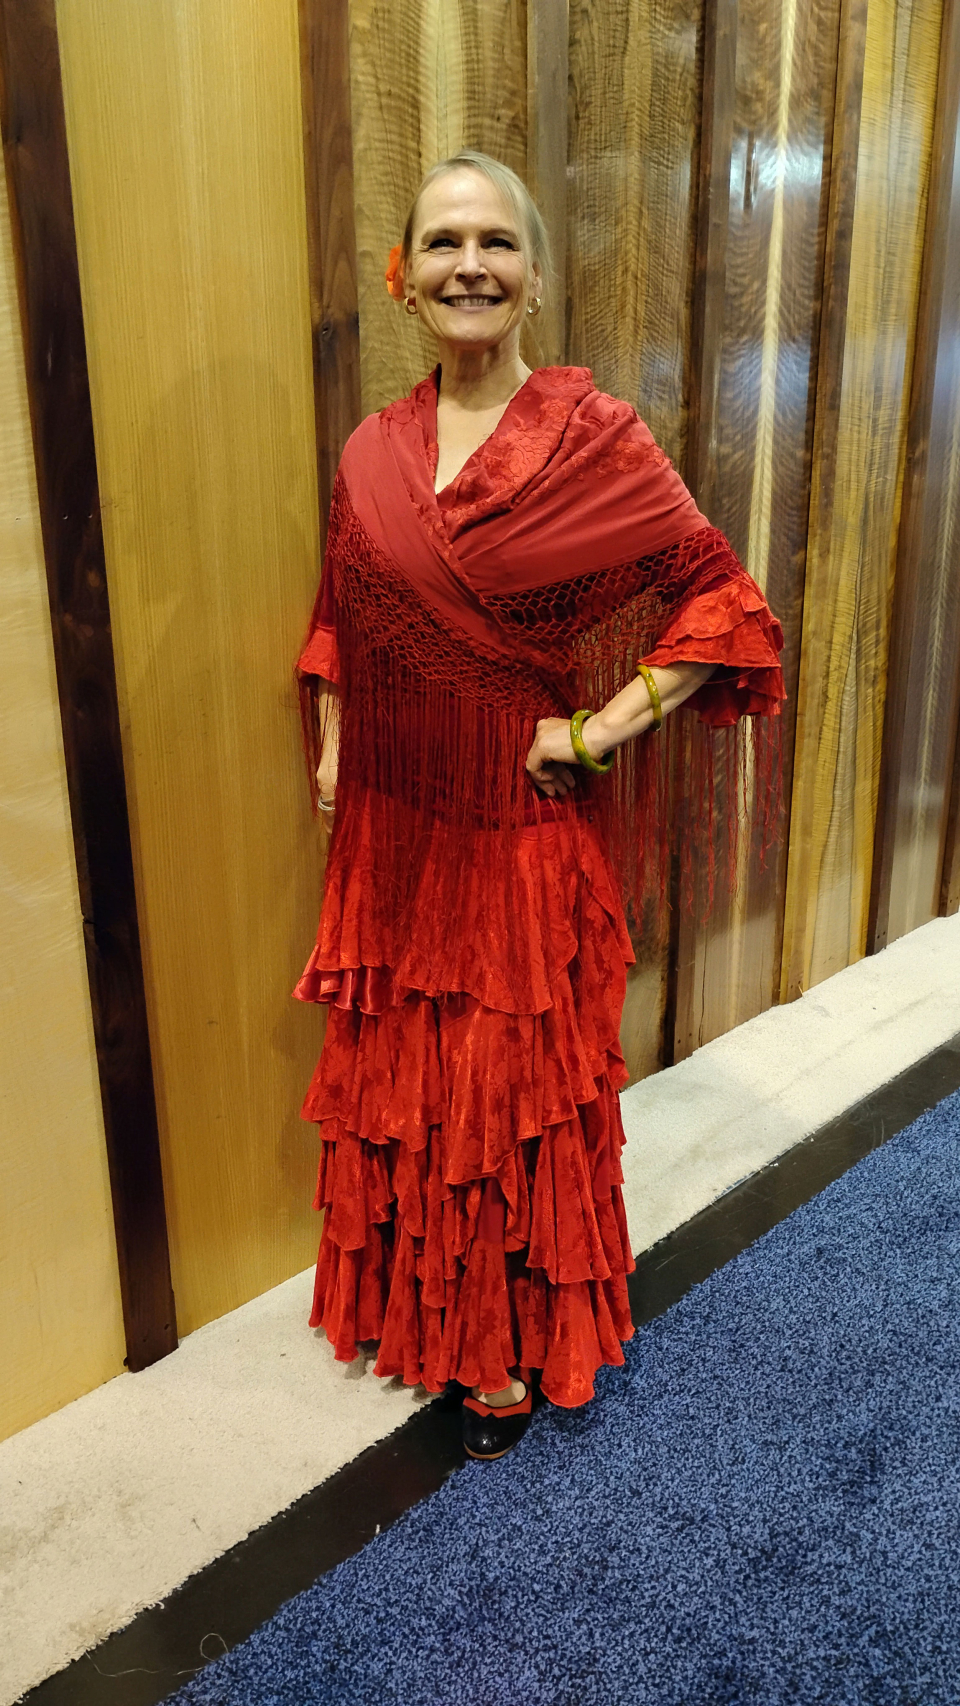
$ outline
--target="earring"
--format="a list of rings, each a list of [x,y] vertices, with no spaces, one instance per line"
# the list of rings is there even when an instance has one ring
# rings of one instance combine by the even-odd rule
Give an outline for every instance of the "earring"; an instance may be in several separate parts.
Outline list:
[[[533,298],[530,304],[528,304],[526,311],[528,315],[534,317],[540,313],[542,305],[542,299],[538,296]]]
[[[407,313],[415,316],[418,312],[415,298],[411,297],[405,299],[405,310]]]

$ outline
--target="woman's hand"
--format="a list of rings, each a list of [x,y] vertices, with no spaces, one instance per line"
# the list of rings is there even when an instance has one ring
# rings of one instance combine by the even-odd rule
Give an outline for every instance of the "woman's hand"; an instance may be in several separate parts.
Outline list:
[[[316,773],[317,779],[320,807],[329,813],[333,808],[335,801],[337,778],[337,770],[336,753],[331,763],[327,758],[322,759]]]
[[[532,780],[547,797],[564,796],[575,787],[574,765],[578,764],[570,741],[569,720],[560,718],[548,718],[538,721],[534,742],[526,759],[526,769]]]
[[[588,755],[598,761],[619,746],[652,728],[653,714],[649,693],[643,678],[634,678],[598,712],[584,721],[581,736]],[[563,796],[575,786],[575,774],[579,765],[570,740],[570,724],[566,719],[548,718],[538,721],[535,739],[526,760],[526,769],[531,778],[548,797]],[[663,716],[673,711],[714,673],[715,665],[690,662],[680,662],[670,667],[659,667],[652,672],[659,691]]]

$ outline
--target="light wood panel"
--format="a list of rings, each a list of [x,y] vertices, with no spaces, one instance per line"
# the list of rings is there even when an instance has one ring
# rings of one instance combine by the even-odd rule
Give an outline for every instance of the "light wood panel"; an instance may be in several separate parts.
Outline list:
[[[424,171],[462,147],[478,148],[526,174],[526,7],[523,0],[461,0],[455,7],[438,0],[352,0],[350,50],[361,341],[361,390],[364,415],[407,393],[437,361],[433,342],[386,292],[384,275],[389,249],[401,239],[407,212]]]
[[[960,363],[960,100],[960,7],[948,0],[944,11],[936,121],[924,251],[892,625],[873,880],[871,947],[874,951],[938,914],[960,694]]]
[[[196,9],[168,0],[134,8],[118,0],[62,0],[58,14],[93,405],[162,1140],[174,1281],[181,1326],[186,1332],[305,1267],[315,1252],[317,1229],[310,1205],[316,1134],[297,1115],[319,1044],[319,1018],[288,996],[314,936],[318,895],[317,843],[304,789],[292,671],[318,573],[318,527],[297,11],[295,0],[217,0]]]
[[[694,254],[694,212],[691,193],[697,151],[699,99],[697,57],[700,0],[636,0],[611,8],[590,0],[570,0],[570,107],[567,265],[568,329],[567,360],[593,368],[598,387],[633,403],[673,460],[683,463],[686,426],[685,381]],[[661,1066],[669,948],[643,920],[634,920],[632,933],[639,962],[630,976],[621,1038],[632,1077],[641,1077]]]
[[[128,1366],[138,1371],[176,1348],[177,1338],[163,1195],[158,1127],[121,745],[121,732],[79,280],[54,0],[0,1],[0,65],[5,159],[11,192],[11,219],[21,285],[21,318],[50,613],[113,1207]]]
[[[122,1371],[124,1348],[118,1270],[62,743],[6,187],[0,173],[0,563],[0,926],[6,973],[0,985],[0,1438],[6,1437]]]
[[[939,50],[940,6],[913,6],[906,0],[869,0],[857,164],[857,190],[840,374],[822,372],[812,488],[781,989],[788,999],[863,955],[866,943],[893,576]]]

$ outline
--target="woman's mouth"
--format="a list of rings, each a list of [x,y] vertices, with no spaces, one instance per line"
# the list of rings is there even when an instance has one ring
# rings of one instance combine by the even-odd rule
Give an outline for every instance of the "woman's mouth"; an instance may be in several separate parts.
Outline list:
[[[457,295],[455,296],[445,296],[440,299],[443,304],[459,310],[476,310],[483,311],[502,304],[505,299],[501,296],[477,295]]]

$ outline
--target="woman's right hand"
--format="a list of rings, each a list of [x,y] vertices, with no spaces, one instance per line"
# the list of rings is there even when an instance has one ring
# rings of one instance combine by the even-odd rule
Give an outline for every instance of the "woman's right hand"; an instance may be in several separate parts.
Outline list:
[[[335,804],[337,777],[337,754],[335,749],[331,754],[324,754],[316,773],[321,808],[325,808],[329,814]]]

